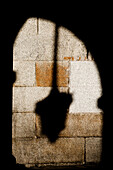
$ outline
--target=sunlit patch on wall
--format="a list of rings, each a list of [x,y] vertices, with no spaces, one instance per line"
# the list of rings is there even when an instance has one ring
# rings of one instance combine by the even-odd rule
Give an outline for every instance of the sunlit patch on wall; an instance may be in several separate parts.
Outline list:
[[[63,87],[63,84],[66,84],[66,87],[68,87],[70,93],[72,93],[74,98],[73,102],[70,107],[69,111],[70,113],[85,112],[98,112],[101,110],[97,106],[97,101],[100,96],[101,98],[102,93],[100,79],[97,67],[93,57],[89,51],[87,56],[87,50],[83,42],[76,37],[76,35],[61,25],[58,29],[57,55],[57,62],[59,68],[62,64],[62,71],[66,70],[66,74],[64,76],[60,76],[60,73],[58,73],[58,86]],[[51,87],[52,75],[52,66],[54,59],[54,48],[55,30],[56,24],[50,21],[40,18],[39,19],[35,18],[29,18],[24,24],[20,30],[16,38],[13,48],[13,68],[16,73],[17,78],[14,84],[15,87],[26,87],[26,89],[32,87],[38,87],[42,86],[47,87]],[[42,74],[37,74],[37,66],[41,66],[40,69]],[[40,95],[39,100],[41,100],[43,95]],[[27,108],[28,103],[24,106]],[[47,72],[50,76],[48,77]],[[19,105],[15,107],[20,107]],[[48,81],[44,81],[48,79]],[[33,95],[33,93],[30,94]],[[37,84],[38,81],[38,86]]]
[[[102,112],[97,103],[102,94],[101,78],[100,78],[98,69],[91,53],[87,51],[85,44],[72,32],[63,26],[58,26],[51,21],[40,18],[29,18],[23,25],[18,34],[13,45],[13,70],[16,74],[16,79],[13,85],[13,96],[12,100],[13,104],[12,113],[12,137],[14,138],[12,146],[12,152],[16,159],[17,163],[29,165],[34,164],[53,163],[58,163],[58,165],[65,165],[75,164],[76,162],[82,165],[85,163],[96,162],[100,162],[102,147],[102,129],[103,125]],[[54,61],[54,57],[56,54],[56,62],[57,70],[56,74],[57,80],[56,84],[59,94],[64,93],[68,96],[67,94],[72,94],[72,101],[69,108],[66,110],[67,114],[65,116],[64,125],[58,136],[56,143],[49,144],[47,136],[46,137],[41,134],[41,128],[42,130],[40,115],[36,114],[36,104],[48,98],[53,87],[52,88]],[[57,43],[55,43],[56,31],[56,27],[57,29]],[[58,125],[61,117],[59,113],[59,119],[57,119]],[[60,99],[58,103],[63,103]],[[58,111],[62,107],[55,109]],[[54,119],[56,121],[55,117],[52,115]],[[45,112],[46,108],[43,109]]]

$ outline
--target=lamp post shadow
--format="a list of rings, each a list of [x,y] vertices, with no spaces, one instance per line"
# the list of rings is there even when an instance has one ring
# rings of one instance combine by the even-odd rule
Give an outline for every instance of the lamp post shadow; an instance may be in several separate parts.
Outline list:
[[[58,32],[58,27],[56,24],[55,33],[54,50],[54,63],[53,67],[52,84],[52,89],[50,93],[45,99],[41,101],[36,104],[35,112],[40,116],[41,124],[41,133],[47,136],[50,142],[55,142],[58,138],[59,134],[65,127],[66,116],[70,105],[72,101],[72,94],[62,92],[61,94],[59,91],[57,85],[57,56]]]

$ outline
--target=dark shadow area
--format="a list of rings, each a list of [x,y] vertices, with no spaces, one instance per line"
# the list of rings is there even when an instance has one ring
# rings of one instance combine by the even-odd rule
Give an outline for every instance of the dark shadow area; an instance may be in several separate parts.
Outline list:
[[[41,122],[42,134],[46,135],[50,141],[51,142],[55,142],[58,138],[59,133],[65,128],[65,125],[66,117],[70,103],[72,102],[72,98],[71,94],[64,93],[60,93],[57,89],[52,89],[48,97],[44,99],[44,100],[37,103],[36,108],[36,112],[39,116],[40,114]]]
[[[41,101],[36,104],[36,113],[40,116],[41,120],[41,128],[42,134],[46,135],[48,138],[50,142],[55,142],[58,138],[59,133],[65,128],[65,126],[66,116],[70,105],[72,101],[72,95],[68,93],[63,93],[59,92],[58,88],[57,87],[57,53],[58,35],[58,27],[56,23],[55,36],[54,47],[54,62],[53,67],[52,84],[52,89],[50,93],[45,99]]]
[[[88,8],[88,12],[86,14],[86,10],[82,11],[82,14],[76,12],[71,10],[64,10],[63,12],[57,11],[50,12],[49,14],[42,10],[42,12],[38,12],[34,14],[28,15],[20,15],[20,12],[15,14],[12,18],[12,15],[8,24],[8,49],[6,53],[7,63],[7,69],[8,75],[7,88],[8,90],[6,95],[7,97],[7,102],[5,102],[5,107],[7,106],[6,110],[7,116],[5,116],[5,123],[7,118],[8,132],[4,139],[7,141],[8,160],[6,161],[8,165],[15,163],[10,159],[12,156],[12,91],[13,57],[13,44],[18,33],[20,29],[27,19],[31,17],[43,18],[51,21],[59,25],[65,27],[71,31],[81,40],[82,40],[86,47],[88,52],[90,51],[96,63],[99,73],[101,80],[102,90],[103,94],[101,98],[97,101],[98,107],[102,109],[104,113],[103,118],[103,134],[102,157],[102,166],[108,169],[112,167],[112,156],[113,145],[111,135],[112,123],[112,119],[109,113],[111,113],[110,107],[111,105],[109,101],[110,87],[107,82],[105,81],[105,77],[108,72],[107,81],[109,78],[109,73],[108,68],[111,61],[107,62],[106,55],[107,53],[105,49],[107,48],[106,46],[107,42],[108,30],[105,30],[106,24],[109,28],[109,24],[106,21],[104,13],[100,8],[93,10]],[[48,136],[52,142],[56,140],[60,131],[65,127],[66,112],[72,100],[71,94],[60,93],[57,88],[55,89],[53,88],[49,96],[45,99],[37,104],[36,109],[37,113],[41,116],[42,122],[42,132]],[[56,124],[53,124],[53,122],[59,123],[59,127],[58,125],[56,129]],[[60,108],[62,115],[59,113],[59,108]],[[54,131],[56,135],[52,135]],[[106,69],[104,68],[106,63]],[[59,120],[59,116],[60,118],[62,120]],[[51,131],[51,126],[53,128]],[[107,54],[110,55],[110,53]],[[48,129],[45,128],[48,127]]]

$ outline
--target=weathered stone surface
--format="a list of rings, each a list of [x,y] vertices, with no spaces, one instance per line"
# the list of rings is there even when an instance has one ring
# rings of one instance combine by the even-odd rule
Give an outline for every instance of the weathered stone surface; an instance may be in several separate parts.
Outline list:
[[[86,138],[86,162],[89,162],[87,163],[92,162],[100,162],[101,160],[102,146],[102,138],[98,138],[94,137],[96,138]]]
[[[35,108],[37,102],[43,99],[49,95],[51,88],[49,87],[13,87],[13,112],[34,112]]]
[[[37,21],[37,18],[29,18],[25,23],[19,32],[15,41],[13,53],[14,55],[14,60],[53,60],[54,53],[55,33],[55,23],[52,22],[44,19],[40,19],[40,17]],[[74,57],[76,61],[78,57],[84,58],[85,57],[87,53],[86,48],[83,42],[76,37],[72,32],[67,29],[63,27],[59,27],[58,30],[58,42],[57,46],[58,52],[58,59],[63,61],[64,57]]]
[[[37,18],[29,18],[24,24],[20,30],[18,34],[14,43],[13,50],[13,59],[16,60],[35,60],[37,56],[37,39],[38,41],[37,36]]]
[[[53,72],[54,62],[48,61],[40,61],[36,63],[36,78],[37,86],[45,87],[52,86],[53,75],[54,77]],[[64,61],[59,61],[55,64],[57,64],[57,86],[65,87],[68,86],[68,82],[69,74],[68,70],[69,66],[68,62]]]
[[[50,21],[39,18],[37,24],[38,31],[37,34],[38,32],[37,43],[37,56],[36,60],[45,61],[46,59],[46,61],[50,60],[48,61],[53,61],[54,55],[54,51],[55,35],[55,23],[54,23]]]
[[[51,88],[52,87],[13,87],[13,112],[20,112],[18,113],[25,112],[31,112],[33,113],[35,109],[36,105],[36,103],[44,99],[50,94]],[[62,92],[67,92],[68,90],[68,88],[66,87],[62,87],[60,88],[59,86],[59,91]]]
[[[56,24],[50,21],[45,19],[40,18],[36,20],[39,22],[37,22],[38,24],[38,34],[41,35],[47,36],[54,37],[55,31],[55,26]]]
[[[93,61],[70,61],[70,87],[77,87],[82,86],[82,87],[86,86],[90,87],[91,86],[93,88],[92,86],[94,86],[94,88],[96,87],[100,89],[101,89],[101,85],[100,80],[99,73],[97,69],[96,63]]]
[[[12,136],[13,138],[20,137],[34,137],[35,135],[35,113],[13,113],[12,118]]]
[[[73,95],[73,101],[70,107],[69,112],[69,113],[86,112],[98,112],[102,111],[97,107],[97,102],[99,97],[101,97],[102,93],[101,87],[100,80],[97,69],[96,68],[95,63],[92,61],[80,61],[76,62],[74,61],[70,61],[70,77],[69,75],[70,81],[69,79],[70,93],[74,94]]]
[[[101,113],[91,114],[93,113],[79,113],[75,114],[67,114],[66,124],[65,125],[65,129],[61,131],[61,134],[60,132],[59,136],[66,137],[77,137],[77,136],[81,137],[85,136],[83,137],[96,136],[102,136],[103,118],[103,114]],[[41,131],[41,125],[40,118],[37,114],[36,116],[36,134],[38,137],[42,136]]]
[[[16,80],[14,84],[14,86],[34,86],[36,85],[35,72],[35,62],[33,61],[14,61],[13,64],[13,69],[16,73]]]
[[[13,154],[16,158],[17,163],[23,164],[34,163],[50,163],[50,162],[54,163],[65,162],[63,163],[70,162],[79,162],[83,163],[84,159],[84,139],[82,138],[60,138],[56,141],[57,142],[52,144],[48,142],[47,138],[40,138],[36,139],[32,139],[30,140],[24,139],[18,140],[20,139],[13,140]]]
[[[40,34],[38,35],[37,44],[37,55],[36,60],[42,61],[46,61],[50,60],[48,61],[53,61],[54,57],[54,36],[51,36],[50,37],[46,31],[46,35],[42,35]],[[53,33],[51,34],[53,35]]]
[[[74,57],[74,58],[76,61],[78,57],[80,57],[84,59],[87,53],[86,48],[83,42],[76,37],[73,33],[64,27],[59,27],[58,32],[58,56],[59,60],[64,59],[64,57]]]
[[[102,136],[102,135],[103,115],[100,113],[94,114],[96,113],[91,114],[93,113],[80,113],[76,114],[68,114],[67,117],[66,125],[65,129],[61,132],[60,136],[85,136],[83,137],[90,136]]]
[[[57,54],[58,60],[63,60],[65,56],[66,57],[70,57],[74,56],[74,59],[77,60],[77,57],[85,58],[87,52],[85,46],[82,41],[79,40],[72,32],[67,29],[63,27],[59,27],[58,29]],[[37,60],[53,60],[54,52],[55,34],[55,23],[52,22],[47,20],[42,19],[38,19],[38,53]]]
[[[87,51],[84,43],[75,36],[72,32],[61,26],[58,29],[57,59],[58,69],[57,78],[58,76],[58,87],[60,92],[69,92],[73,94],[73,101],[69,109],[69,113],[67,116],[65,129],[60,132],[58,140],[54,144],[49,143],[48,139],[41,135],[41,125],[39,116],[34,114],[36,103],[46,98],[49,94],[51,90],[52,74],[54,56],[55,40],[55,23],[44,19],[30,18],[25,23],[19,32],[14,43],[13,54],[13,68],[16,73],[17,78],[13,88],[13,100],[12,98],[13,105],[12,126],[13,148],[13,155],[16,157],[17,163],[31,165],[36,164],[65,163],[73,163],[78,162],[83,164],[85,155],[87,163],[94,162],[99,162],[102,148],[102,127],[103,123],[101,111],[97,106],[98,99],[102,94],[101,85],[98,71],[90,53],[89,52],[87,60]]]

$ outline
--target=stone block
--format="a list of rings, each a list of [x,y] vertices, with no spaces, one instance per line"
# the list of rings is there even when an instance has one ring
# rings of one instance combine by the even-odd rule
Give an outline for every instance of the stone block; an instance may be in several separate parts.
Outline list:
[[[50,61],[40,61],[36,63],[36,78],[37,86],[45,87],[52,86],[53,74],[53,69],[54,63]],[[69,65],[67,61],[59,61],[55,64],[57,64],[57,73],[56,71],[57,77],[57,86],[65,87],[68,86],[68,81],[69,73],[68,69]]]
[[[19,32],[15,41],[13,50],[14,60],[53,60],[54,53],[55,33],[55,23],[52,22],[48,20],[42,19],[33,18],[29,18],[22,27]],[[84,58],[86,55],[86,48],[83,42],[76,37],[72,32],[67,29],[63,27],[59,27],[58,30],[58,43],[57,47],[58,51],[58,60],[63,60],[65,56],[66,57],[74,57],[75,59],[78,57]]]
[[[88,89],[91,85],[92,88],[96,88],[98,92],[99,88],[101,91],[101,81],[99,76],[99,72],[95,62],[93,61],[70,61],[70,87],[83,87],[87,88],[88,86]]]
[[[19,31],[14,43],[13,48],[13,59],[16,60],[35,60],[37,56],[37,18],[29,18],[24,24],[22,27]]]
[[[55,24],[52,22],[48,20],[39,18],[37,21],[38,34],[37,41],[37,56],[36,60],[43,61],[47,60],[48,62],[48,60],[53,61],[54,54],[54,50],[55,36]]]
[[[50,87],[13,87],[13,112],[20,112],[18,113],[24,112],[28,112],[26,113],[30,112],[33,113],[35,111],[36,103],[44,99],[49,95],[52,88]],[[66,87],[62,87],[60,88],[59,86],[59,91],[62,92],[67,92],[68,90],[68,88]]]
[[[58,34],[58,56],[59,60],[63,60],[65,56],[66,57],[74,57],[74,58],[76,61],[78,57],[80,57],[84,59],[86,57],[87,51],[85,46],[83,42],[76,37],[73,33],[64,27],[59,27]]]
[[[49,143],[47,139],[48,138],[40,138],[36,139],[33,139],[29,140],[23,139],[25,140],[18,140],[20,139],[13,140],[13,154],[16,158],[17,163],[24,164],[33,163],[31,164],[37,163],[35,164],[42,163],[64,163],[68,162],[67,163],[73,162],[73,163],[77,162],[82,163],[84,162],[84,138],[60,138],[54,143]]]
[[[81,88],[80,90],[80,88],[72,87],[72,89],[71,87],[69,91],[73,96],[73,101],[70,106],[69,111],[69,113],[73,113],[71,114],[78,113],[97,113],[102,111],[102,110],[98,108],[98,100],[101,95],[100,96],[100,92],[96,91],[97,90],[93,91],[93,88],[88,90],[86,86],[86,90],[85,88]]]
[[[46,32],[47,34],[45,35],[43,35],[39,34],[37,40],[37,55],[36,60],[41,61],[53,61],[54,57],[54,43],[55,39],[54,41],[54,36],[49,36],[48,33]]]
[[[59,135],[61,137],[84,137],[82,136],[86,137],[97,136],[102,136],[103,120],[103,114],[101,113],[78,113],[76,114],[67,114],[67,116],[64,130],[61,131]],[[39,138],[40,137],[42,136],[41,131],[41,123],[40,116],[36,115],[36,134]]]
[[[36,85],[35,72],[35,62],[33,61],[14,61],[13,64],[13,69],[16,73],[16,80],[14,84],[14,86],[34,86]]]
[[[77,58],[79,57],[83,59],[86,57],[87,51],[85,46],[83,42],[76,37],[73,33],[64,27],[60,26],[58,29],[58,33],[57,50],[57,54],[58,60],[64,60],[64,57],[74,57],[75,60],[79,59]],[[55,23],[52,22],[47,20],[42,19],[38,19],[38,53],[37,60],[53,60],[54,55],[55,37]]]
[[[12,129],[12,133],[13,131],[12,136],[13,138],[20,137],[34,137],[35,135],[35,113],[13,113],[12,118],[12,126],[13,124]]]
[[[52,37],[50,36],[54,37],[55,31],[55,26],[57,25],[49,20],[44,19],[40,18],[37,20],[38,26],[38,34],[41,35],[48,36]]]
[[[54,56],[55,38],[55,23],[52,22],[48,20],[39,18],[37,21],[37,18],[29,18],[22,27],[19,32],[15,41],[13,50],[14,60],[50,60],[52,61]],[[76,37],[72,32],[62,26],[58,28],[58,35],[57,54],[58,60],[64,60],[64,57],[74,57],[75,60],[78,60],[78,57],[84,60],[85,56],[86,58],[87,51],[85,46],[83,42]]]
[[[96,113],[91,114],[93,113],[79,113],[75,114],[69,114],[67,115],[66,126],[64,130],[60,133],[60,136],[70,136],[72,137],[77,136],[81,137],[80,136],[88,137],[86,136],[102,136],[102,128],[103,123],[102,118],[103,118],[101,113],[95,114]]]
[[[48,96],[50,92],[51,88],[49,87],[13,87],[13,112],[34,112],[35,108],[37,102],[42,100]]]
[[[94,62],[92,61],[80,61],[74,62],[76,61],[70,61],[70,77],[69,81],[70,93],[74,94],[73,95],[73,101],[70,107],[69,111],[70,113],[85,112],[99,112],[101,111],[97,106],[98,99],[101,97],[102,93],[101,85],[98,71]]]
[[[96,138],[86,138],[86,162],[89,163],[93,162],[94,163],[95,162],[96,163],[101,161],[102,145],[102,138],[98,138],[94,137]]]

